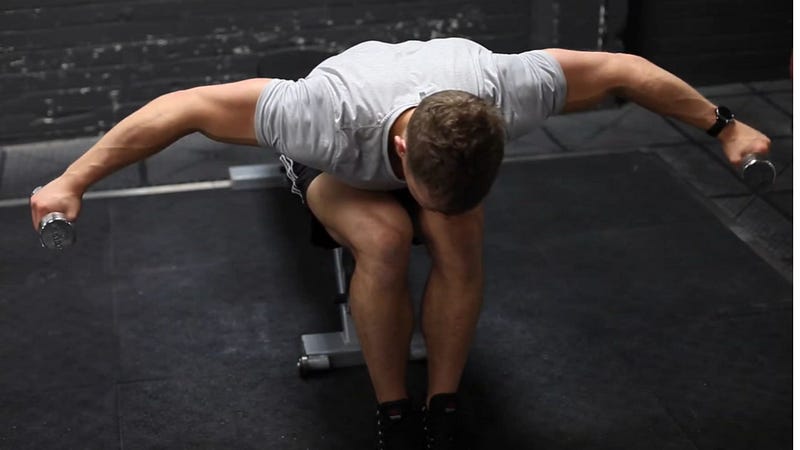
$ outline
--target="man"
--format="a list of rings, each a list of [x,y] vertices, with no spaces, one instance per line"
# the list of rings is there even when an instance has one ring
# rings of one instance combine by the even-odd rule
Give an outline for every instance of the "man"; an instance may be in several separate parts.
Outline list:
[[[280,153],[294,192],[300,196],[328,236],[351,251],[357,263],[350,284],[350,304],[378,404],[378,448],[420,448],[413,438],[421,434],[421,425],[414,422],[404,380],[413,321],[407,278],[411,240],[418,228],[433,260],[422,303],[422,328],[428,352],[428,392],[423,413],[426,448],[454,448],[456,395],[482,302],[483,279],[482,250],[484,211],[481,203],[490,188],[502,158],[504,141],[531,131],[549,115],[591,107],[610,94],[626,98],[660,114],[673,117],[717,136],[729,161],[736,166],[746,154],[768,152],[770,141],[762,133],[727,116],[683,81],[643,59],[632,55],[550,49],[511,55],[498,55],[468,40],[454,38],[392,44],[365,42],[321,63],[304,79],[296,81],[257,79],[174,92],[159,97],[118,124],[61,175],[37,193],[31,202],[34,227],[50,211],[63,211],[70,220],[78,216],[82,196],[89,186],[117,169],[155,153],[182,136],[198,131],[218,141],[274,147]]]

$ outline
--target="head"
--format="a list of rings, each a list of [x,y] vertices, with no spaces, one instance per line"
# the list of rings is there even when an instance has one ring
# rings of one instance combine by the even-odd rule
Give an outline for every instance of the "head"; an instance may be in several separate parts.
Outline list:
[[[459,214],[476,207],[488,193],[497,174],[504,152],[505,133],[504,122],[498,109],[474,95],[461,91],[449,90],[436,93],[422,100],[409,120],[404,137],[397,142],[409,190],[423,207],[447,214]]]

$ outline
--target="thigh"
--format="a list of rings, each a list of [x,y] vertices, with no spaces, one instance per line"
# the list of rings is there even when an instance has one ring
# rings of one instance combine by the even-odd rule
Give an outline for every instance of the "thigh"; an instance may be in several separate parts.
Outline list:
[[[433,211],[422,209],[419,214],[420,227],[428,250],[435,267],[464,277],[479,276],[482,272],[484,213],[483,204],[476,208],[459,215],[446,215]]]
[[[412,223],[408,213],[392,194],[387,192],[368,191],[350,187],[328,174],[322,173],[314,179],[308,187],[306,202],[313,214],[337,242],[351,250],[355,254],[365,251],[403,246],[410,247],[413,231]]]

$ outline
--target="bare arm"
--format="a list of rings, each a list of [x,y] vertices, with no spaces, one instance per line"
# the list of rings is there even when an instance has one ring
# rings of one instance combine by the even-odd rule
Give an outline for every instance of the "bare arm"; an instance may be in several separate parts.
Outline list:
[[[607,96],[614,95],[633,101],[641,106],[659,114],[672,117],[703,130],[710,128],[716,120],[715,111],[716,106],[681,79],[641,57],[622,53],[584,52],[548,48],[547,52],[554,56],[562,67],[567,81],[567,97],[565,107],[566,112],[580,110],[594,105]],[[744,156],[751,153],[765,153],[769,151],[770,140],[760,132],[737,120],[722,131],[718,137],[731,164],[738,165]]]
[[[218,141],[242,144],[256,145],[253,122],[256,100],[269,79],[252,79],[244,81],[226,84],[200,87],[166,94],[152,101],[120,122],[66,170],[63,176],[69,179],[75,188],[83,192],[100,179],[125,166],[143,159],[163,149],[183,136],[195,132],[200,132]]]
[[[200,132],[215,140],[240,144],[257,145],[253,121],[257,99],[269,79],[253,79],[233,83],[200,87],[169,93],[155,99],[117,124],[83,155],[66,169],[64,174],[49,184],[31,199],[32,217],[35,228],[42,216],[51,211],[62,211],[71,221],[77,217],[80,207],[80,198],[90,186],[113,172],[156,153],[187,134]]]

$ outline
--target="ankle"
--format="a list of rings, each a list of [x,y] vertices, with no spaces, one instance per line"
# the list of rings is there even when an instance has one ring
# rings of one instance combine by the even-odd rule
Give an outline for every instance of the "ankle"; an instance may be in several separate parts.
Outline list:
[[[409,398],[402,398],[394,400],[381,402],[377,403],[377,410],[382,413],[389,415],[395,415],[399,413],[405,413],[411,409],[411,402]]]
[[[430,410],[432,406],[438,410],[446,407],[449,409],[458,407],[458,396],[457,392],[439,392],[441,393],[429,394],[426,403],[426,409]]]

